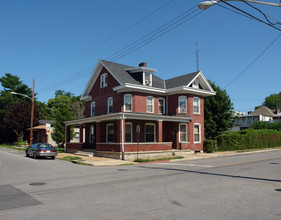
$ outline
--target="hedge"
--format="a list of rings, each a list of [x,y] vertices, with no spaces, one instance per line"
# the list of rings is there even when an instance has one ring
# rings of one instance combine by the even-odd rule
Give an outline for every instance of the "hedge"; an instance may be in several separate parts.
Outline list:
[[[212,153],[216,151],[217,149],[217,144],[216,140],[204,140],[204,152],[208,153]]]
[[[217,140],[218,150],[223,151],[241,150],[250,149],[255,149],[281,146],[281,131],[271,130],[265,129],[259,130],[247,129],[247,130],[231,132],[222,134],[218,136],[217,135]]]

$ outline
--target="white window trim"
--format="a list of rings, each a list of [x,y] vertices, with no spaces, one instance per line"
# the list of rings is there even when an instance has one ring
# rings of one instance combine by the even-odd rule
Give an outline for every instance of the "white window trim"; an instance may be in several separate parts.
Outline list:
[[[160,114],[165,115],[166,111],[165,106],[165,99],[161,97],[159,98],[158,99],[158,114]],[[163,100],[163,113],[160,113],[159,110],[159,106],[160,100]]]
[[[125,122],[125,129],[126,127],[126,125],[131,125],[131,129],[130,134],[131,132],[131,141],[130,142],[126,142],[126,137],[125,139],[125,143],[132,143],[133,141],[133,126],[132,122]],[[125,136],[126,134],[126,129],[125,130]]]
[[[100,88],[103,88],[107,87],[107,80],[105,80],[107,77],[107,73],[105,73],[101,75],[100,80]]]
[[[198,100],[198,112],[194,112],[194,107],[193,110],[193,114],[200,114],[201,111],[200,106],[200,98],[196,97],[193,97],[193,106],[194,104],[194,100]]]
[[[91,118],[93,116],[95,116],[95,101],[92,101],[91,104],[91,111],[90,109],[91,113],[90,111]],[[94,113],[93,111],[94,108]]]
[[[179,123],[179,143],[187,143],[187,134],[188,136],[187,131],[187,124],[185,123]],[[184,141],[181,141],[181,130],[180,129],[181,125],[184,125],[185,126],[185,130],[186,138]]]
[[[154,97],[152,96],[147,96],[146,101],[146,112],[149,113],[154,113]],[[152,112],[148,112],[148,107],[147,109],[148,103],[148,98],[152,98]]]
[[[152,73],[147,73],[150,74],[150,78],[149,81],[150,81],[149,85],[146,86],[152,86]],[[146,85],[145,80],[145,74],[148,72],[143,72],[143,85]]]
[[[186,96],[179,96],[178,99],[178,112],[179,114],[183,113],[187,113],[187,100]],[[180,101],[181,98],[184,98],[185,100],[185,111],[183,112],[181,112]]]
[[[146,125],[152,125],[154,128],[154,142],[153,143],[157,142],[156,141],[156,125],[153,123],[145,123],[145,133],[144,131],[145,135],[145,138],[144,136],[145,142],[147,142],[146,139]]]
[[[132,112],[133,108],[133,99],[132,94],[125,94],[123,100],[123,111],[126,112]],[[126,110],[125,99],[126,96],[130,96],[131,102],[131,110]]]
[[[195,144],[200,144],[201,142],[201,124],[199,123],[194,123],[193,126],[193,139]],[[195,128],[194,130],[195,126],[199,126],[199,141],[195,141],[194,138],[195,140],[194,135],[195,135],[194,132]]]
[[[93,139],[92,141],[91,136],[92,135],[96,134],[94,132],[94,127],[92,124],[89,128],[89,143],[93,143]]]
[[[106,124],[106,143],[113,143],[114,141],[114,140],[111,142],[108,141],[108,128],[109,126],[113,126],[114,128],[114,124],[113,123],[110,123]],[[114,134],[113,132],[113,136],[114,138]]]
[[[108,115],[110,112],[109,111],[110,104],[109,106],[110,103],[110,100],[112,100],[112,112],[111,113],[113,113],[113,97],[109,97],[107,100],[107,111]]]

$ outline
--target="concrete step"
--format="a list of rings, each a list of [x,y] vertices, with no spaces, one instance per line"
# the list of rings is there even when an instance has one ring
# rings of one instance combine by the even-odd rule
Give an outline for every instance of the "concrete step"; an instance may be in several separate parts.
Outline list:
[[[91,157],[92,157],[96,154],[93,152],[79,151],[75,152],[77,153],[73,153],[76,155],[84,156]]]

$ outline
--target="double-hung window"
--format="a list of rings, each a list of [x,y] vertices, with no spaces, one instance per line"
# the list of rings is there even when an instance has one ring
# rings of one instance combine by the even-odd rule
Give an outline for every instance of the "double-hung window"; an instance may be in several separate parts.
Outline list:
[[[179,124],[179,142],[187,142],[187,125],[183,123]]]
[[[90,112],[91,117],[94,116],[95,116],[95,101],[91,102],[91,114]]]
[[[124,96],[124,111],[127,112],[132,112],[132,96],[131,94],[127,94],[125,95]]]
[[[186,96],[179,96],[178,101],[178,107],[179,111],[177,112],[182,113],[186,113],[187,111],[187,103]]]
[[[114,142],[114,124],[110,124],[112,123],[106,125],[106,142]]]
[[[150,96],[148,96],[147,99],[147,113],[154,113],[154,98]]]
[[[201,130],[200,126],[201,128],[200,124],[194,124],[194,130],[193,128],[194,136],[194,143],[201,143]]]
[[[107,113],[110,114],[108,113],[113,113],[113,99],[111,96],[109,99],[108,97],[107,104],[108,102],[107,107]]]
[[[198,114],[200,114],[200,99],[196,97],[194,97],[193,100],[193,113]]]
[[[163,98],[159,98],[158,101],[158,113],[161,114],[165,114],[165,99]]]
[[[125,122],[125,142],[130,142],[128,143],[132,142],[132,124],[131,122],[127,122],[126,124]]]
[[[150,123],[146,123],[148,124],[145,124],[145,141],[148,142],[155,142],[155,124]]]
[[[100,88],[104,88],[107,87],[107,73],[105,73],[101,75],[100,80]]]

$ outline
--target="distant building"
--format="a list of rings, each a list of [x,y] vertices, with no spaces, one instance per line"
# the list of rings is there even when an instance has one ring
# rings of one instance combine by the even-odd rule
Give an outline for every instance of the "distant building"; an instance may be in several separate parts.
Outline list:
[[[270,123],[274,121],[274,117],[276,117],[276,116],[272,111],[272,110],[265,106],[263,106],[252,112],[249,112],[248,115],[237,115],[237,119],[235,125],[232,129],[232,131],[243,130],[249,128],[254,122],[259,121],[263,121],[268,122]],[[281,118],[281,114],[280,113],[279,119]],[[277,118],[276,119],[277,121]]]

